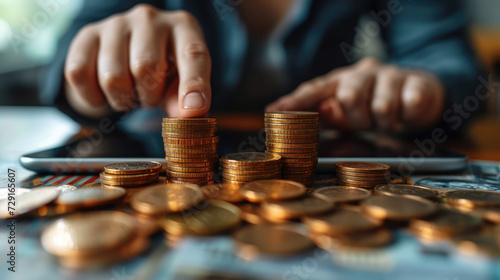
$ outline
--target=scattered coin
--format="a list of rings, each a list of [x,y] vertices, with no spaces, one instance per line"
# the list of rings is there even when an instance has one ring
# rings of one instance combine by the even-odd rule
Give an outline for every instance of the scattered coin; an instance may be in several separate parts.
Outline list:
[[[272,224],[250,225],[244,227],[236,231],[233,236],[237,246],[237,255],[244,259],[255,259],[259,254],[278,255],[288,255],[300,253],[313,247],[314,245],[308,236],[306,226],[296,223],[288,223],[286,224]]]
[[[456,191],[451,191],[444,194],[445,198],[448,204],[455,205],[471,208],[478,207],[500,207],[500,192],[489,191],[471,190],[454,190]]]
[[[375,218],[393,220],[409,220],[409,219],[425,217],[430,215],[437,211],[437,207],[436,204],[430,201],[419,197],[401,196],[373,196],[361,202],[361,206],[364,212]]]
[[[329,251],[332,250],[353,250],[364,249],[377,248],[389,245],[393,242],[394,238],[393,234],[387,229],[378,229],[370,231],[364,231],[351,233],[344,235],[337,235],[315,234],[312,235],[312,238],[318,247],[322,248]]]
[[[405,195],[416,196],[424,198],[433,200],[437,197],[439,193],[435,190],[430,188],[421,186],[404,184],[385,184],[383,185],[379,185],[374,188],[374,193],[377,195]]]
[[[170,183],[168,184],[161,184],[142,190],[132,197],[131,202],[132,208],[141,213],[149,215],[155,215],[173,212],[178,212],[186,210],[198,204],[204,199],[203,194],[198,185],[189,183]]]
[[[170,213],[160,218],[160,224],[167,233],[175,235],[207,235],[219,233],[235,227],[241,222],[241,216],[239,208],[230,203],[218,200],[210,200],[202,209],[193,209],[184,213]]]
[[[372,195],[368,190],[352,187],[336,186],[326,187],[319,188],[313,191],[311,194],[325,200],[335,203],[348,203],[360,201],[366,199]]]
[[[253,202],[259,202],[267,200],[280,200],[296,198],[305,194],[306,190],[305,186],[300,183],[288,180],[260,180],[247,183],[241,187],[241,193],[248,201]]]
[[[265,216],[274,219],[279,219],[284,220],[289,219],[293,219],[309,215],[315,215],[319,214],[324,213],[332,209],[336,205],[333,203],[314,196],[307,195],[302,197],[294,199],[287,200],[273,201],[264,201],[261,206],[262,211]]]
[[[372,230],[382,225],[381,220],[376,219],[364,214],[358,209],[340,208],[331,213],[313,216],[307,216],[302,218],[303,223],[309,227],[313,231],[317,233],[328,234],[332,235],[347,234],[354,232],[356,232]]]
[[[118,187],[108,187],[106,188],[85,188],[79,189],[72,191],[61,193],[55,202],[59,205],[71,209],[94,207],[112,204],[116,202],[124,197],[126,193],[125,189]]]
[[[241,194],[240,187],[237,185],[226,183],[221,184],[217,184],[209,185],[201,187],[201,189],[206,199],[211,199],[220,200],[232,203],[238,203],[244,201],[244,197]]]

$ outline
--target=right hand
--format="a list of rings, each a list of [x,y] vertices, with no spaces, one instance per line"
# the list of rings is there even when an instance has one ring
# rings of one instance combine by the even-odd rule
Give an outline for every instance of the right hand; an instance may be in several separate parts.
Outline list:
[[[162,11],[147,5],[141,4],[122,14],[117,14],[98,22],[87,25],[80,30],[73,40],[66,58],[64,73],[67,84],[66,95],[70,104],[75,110],[88,116],[98,116],[98,112],[109,111],[109,106],[116,111],[128,111],[139,105],[147,107],[161,106],[172,117],[199,117],[207,114],[211,103],[211,91],[210,82],[211,60],[200,26],[192,15],[184,11]]]

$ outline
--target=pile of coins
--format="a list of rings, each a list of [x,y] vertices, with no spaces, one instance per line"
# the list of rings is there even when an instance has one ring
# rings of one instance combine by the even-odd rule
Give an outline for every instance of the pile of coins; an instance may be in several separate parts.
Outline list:
[[[224,182],[233,184],[239,186],[251,181],[267,179],[279,179],[281,176],[281,169],[282,165],[281,160],[281,156],[273,154],[254,152],[244,152],[242,153],[235,153],[226,155],[221,158],[222,166],[222,175]]]
[[[315,170],[318,159],[317,147],[319,135],[319,114],[316,112],[276,112],[272,113],[265,113],[266,148],[267,152],[281,155],[283,164],[282,171],[282,178],[292,180],[305,184],[307,186],[314,184]]]
[[[387,184],[390,180],[390,166],[385,164],[378,163],[360,162],[338,162],[336,165],[336,172],[339,185],[352,186],[363,188],[372,188],[378,185],[383,184]]]
[[[100,177],[102,185],[112,186],[135,187],[151,183],[157,181],[159,177],[159,173],[163,166],[157,162],[145,161],[143,162],[138,162],[118,163],[106,165],[103,172],[100,173]]]
[[[218,171],[219,158],[217,150],[219,139],[215,134],[217,130],[217,123],[215,118],[164,118],[162,125],[162,134],[166,156],[167,168],[166,173],[169,180],[176,183],[188,182],[200,185],[213,184],[213,175]]]

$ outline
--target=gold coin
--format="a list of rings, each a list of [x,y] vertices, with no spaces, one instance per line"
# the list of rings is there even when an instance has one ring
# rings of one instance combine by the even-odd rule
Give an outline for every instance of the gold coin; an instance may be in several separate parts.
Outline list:
[[[169,134],[196,134],[213,135],[217,131],[217,127],[209,128],[191,128],[187,129],[171,128],[167,128],[163,127],[162,129],[162,133]]]
[[[267,132],[266,136],[266,140],[270,142],[281,142],[281,139],[293,139],[295,140],[290,143],[315,143],[318,141],[319,137],[318,132],[315,132],[311,134],[299,134],[277,133],[270,133],[266,131]],[[306,140],[310,142],[300,142],[300,140]]]
[[[410,221],[409,227],[411,231],[424,238],[431,239],[435,239],[448,238],[457,234],[474,230],[480,227],[481,223],[481,219],[478,216],[469,214],[458,210],[441,208],[434,215],[424,218],[414,219]]]
[[[174,212],[178,212],[186,210],[201,202],[203,199],[203,194],[198,185],[187,183],[174,183],[170,184],[159,184],[148,188],[141,191],[132,197],[131,204],[132,208],[141,213],[149,215],[153,215]]]
[[[307,153],[281,153],[283,152],[277,153],[279,152],[267,151],[270,153],[275,153],[279,155],[283,158],[287,158],[287,159],[291,158],[302,159],[306,159],[317,158],[318,154],[317,152]]]
[[[384,185],[380,185],[374,188],[374,193],[377,195],[405,195],[416,196],[429,199],[434,199],[438,196],[438,192],[436,190],[426,187],[414,185],[402,184],[386,184]]]
[[[266,124],[271,124],[269,123],[276,124],[318,124],[319,120],[318,118],[298,119],[289,119],[275,118],[271,118],[265,117],[264,120]]]
[[[275,154],[255,152],[244,152],[240,153],[234,153],[225,155],[221,157],[222,164],[245,165],[255,166],[260,165],[268,165],[269,163],[276,162],[281,160],[281,156]]]
[[[279,179],[280,176],[281,178],[281,173],[279,170],[278,172],[267,174],[247,175],[242,175],[238,174],[238,175],[226,173],[222,173],[223,178],[232,179],[230,180],[246,181],[251,180],[270,179]]]
[[[118,187],[108,187],[106,188],[87,188],[75,190],[76,191],[65,192],[59,195],[55,202],[60,205],[70,208],[74,208],[93,207],[105,205],[113,203],[124,197],[126,193],[125,189]]]
[[[160,224],[167,233],[175,235],[207,235],[214,234],[228,230],[237,226],[241,220],[241,216],[239,208],[227,202],[218,200],[210,200],[202,210],[194,209],[190,212],[186,213],[173,213],[167,214],[160,219]]]
[[[240,176],[250,176],[248,177],[255,176],[261,176],[265,175],[276,174],[280,175],[281,174],[281,170],[280,168],[276,169],[266,170],[256,170],[246,171],[227,169],[228,168],[224,169],[223,170],[223,174],[227,174],[235,177]]]
[[[437,206],[433,202],[419,197],[401,196],[373,196],[361,202],[361,204],[363,211],[373,217],[381,219],[398,220],[406,220],[425,217],[430,215],[437,211]]]
[[[212,123],[216,122],[216,118],[210,117],[207,117],[203,118],[163,118],[163,123],[190,123],[188,124],[195,123]]]
[[[354,180],[342,178],[338,178],[338,182],[342,182],[355,185],[369,185],[374,187],[381,184],[386,184],[390,182],[390,180],[379,180],[375,181],[359,180]]]
[[[289,137],[285,138],[275,138],[275,137],[271,135],[267,135],[266,138],[266,142],[273,143],[292,144],[317,144],[319,139],[318,137],[300,138]]]
[[[241,214],[241,219],[245,221],[252,224],[258,224],[267,223],[269,222],[262,217],[259,204],[258,204],[246,202],[244,203],[239,203],[235,205],[240,208]]]
[[[319,124],[315,123],[316,124],[307,124],[309,123],[303,124],[286,124],[272,123],[266,122],[265,124],[265,128],[286,130],[290,130],[313,129],[317,129],[319,128]]]
[[[229,173],[234,173],[250,171],[260,172],[262,171],[264,172],[270,170],[276,170],[276,171],[280,169],[282,165],[280,161],[277,161],[273,162],[269,162],[268,164],[250,165],[237,165],[233,164],[221,163],[222,169],[224,170],[228,170]]]
[[[456,190],[454,191],[446,192],[444,195],[447,202],[452,205],[457,205],[470,208],[479,207],[500,207],[500,192],[492,191],[468,190]]]
[[[313,234],[312,238],[317,245],[319,247],[326,250],[334,250],[338,251],[340,249],[344,250],[359,249],[366,249],[383,247],[391,244],[394,239],[393,234],[389,230],[385,229],[375,229],[377,230],[370,231],[354,232],[347,235],[333,235],[317,234]]]
[[[207,162],[167,162],[167,169],[178,171],[180,171],[175,169],[193,169],[197,168],[204,169],[210,169],[210,170],[214,169],[218,169],[219,161],[217,158],[216,160]]]
[[[256,181],[245,184],[241,189],[242,194],[248,201],[253,202],[260,202],[266,200],[278,200],[295,198],[303,195],[306,191],[305,186],[299,183],[287,180],[259,180],[261,181]]]
[[[101,171],[100,176],[101,180],[123,182],[144,181],[155,177],[159,177],[158,172],[153,173],[139,174],[129,175],[125,175],[109,174]]]
[[[162,133],[162,137],[165,138],[185,139],[197,139],[213,137],[215,133],[211,132],[203,132],[183,133],[163,132]]]
[[[360,201],[368,198],[371,196],[371,192],[367,191],[368,190],[352,187],[333,186],[331,187],[325,187],[319,188],[312,192],[312,195],[316,196],[325,200],[335,203],[347,203]]]
[[[157,182],[159,177],[154,177],[152,178],[147,180],[139,181],[126,182],[122,181],[113,181],[101,180],[101,183],[104,185],[120,187],[129,188],[133,188],[144,185],[152,183]]]
[[[58,189],[44,189],[38,190],[35,188],[29,192],[25,192],[21,194],[14,196],[10,196],[14,199],[9,199],[9,198],[0,200],[0,219],[4,219],[17,217],[35,211],[39,208],[54,201],[59,196],[60,192]]]
[[[166,152],[166,157],[182,158],[187,159],[191,159],[204,158],[213,159],[218,157],[218,156],[217,152],[203,153],[196,154],[184,153],[178,154],[180,153],[174,153]]]
[[[298,144],[280,143],[266,142],[266,147],[270,148],[287,149],[316,149],[318,145],[317,144],[317,143],[302,144]]]
[[[105,173],[109,174],[126,175],[153,173],[159,172],[162,168],[162,166],[160,163],[152,161],[138,161],[134,162],[125,162],[119,163],[109,164],[104,167]]]
[[[382,221],[371,217],[364,214],[360,211],[354,208],[340,208],[331,213],[308,217],[303,217],[301,221],[316,233],[331,234],[346,234],[354,232],[365,231],[372,230],[382,225]]]
[[[216,144],[220,141],[218,136],[211,136],[213,137],[201,138],[190,139],[174,138],[163,138],[163,142],[166,144],[183,145],[205,145]]]
[[[169,182],[174,183],[192,183],[201,186],[213,184],[216,183],[212,180],[204,180],[200,181],[186,182],[184,179],[180,180],[173,179],[169,179]]]
[[[10,190],[12,190],[15,192],[10,192],[8,187],[3,187],[1,188],[0,189],[0,200],[7,199],[8,199],[9,195],[12,196],[17,196],[22,194],[27,193],[31,191],[31,189],[27,188],[18,187],[14,188],[10,188]]]
[[[265,113],[265,117],[268,118],[291,119],[318,119],[319,117],[319,113],[317,112],[294,111],[282,111],[280,112],[275,112]]]
[[[216,173],[218,169],[216,165],[215,166],[201,167],[180,167],[169,165],[167,171],[165,172],[181,172],[185,173],[186,172],[190,173],[203,172],[211,172]]]
[[[43,248],[50,253],[59,257],[84,256],[93,255],[115,249],[126,244],[133,239],[137,232],[137,224],[135,219],[131,216],[122,212],[110,211],[101,211],[97,212],[90,212],[83,214],[74,214],[57,220],[52,223],[42,232],[41,241]]]
[[[339,176],[352,177],[390,177],[390,173],[389,171],[381,172],[360,172],[346,171],[337,169],[335,173]]]
[[[199,128],[203,128],[208,127],[210,128],[218,126],[216,122],[208,123],[184,122],[186,123],[172,122],[163,122],[162,125],[163,128],[177,128],[182,129]]]
[[[177,157],[167,156],[166,159],[167,163],[188,163],[190,164],[195,163],[202,164],[200,163],[205,163],[212,164],[218,162],[219,158],[217,154],[213,154],[213,155],[202,156],[196,157]]]
[[[205,198],[210,199],[220,200],[232,203],[238,203],[244,201],[244,199],[240,191],[240,186],[228,183],[224,183],[220,184],[214,184],[205,186],[201,188]]]
[[[266,135],[267,134],[274,134],[272,135],[279,134],[283,134],[296,136],[298,135],[302,136],[306,135],[308,136],[312,135],[316,135],[319,133],[319,129],[309,129],[295,130],[289,129],[287,130],[283,129],[265,128]]]
[[[390,170],[390,166],[385,164],[380,163],[362,162],[338,162],[335,167],[339,170],[355,172],[363,173],[368,172],[385,172]]]
[[[122,246],[112,251],[105,254],[99,253],[94,254],[90,257],[67,257],[59,258],[59,262],[62,266],[73,269],[86,269],[103,267],[109,265],[113,263],[122,262],[130,259],[143,253],[149,246],[149,242],[147,239],[140,237],[136,237]]]
[[[317,149],[315,148],[296,148],[298,149],[281,148],[267,147],[267,151],[271,152],[272,153],[279,153],[277,154],[286,153],[294,153],[292,154],[303,153],[308,154],[313,153],[317,153]]]
[[[335,204],[317,197],[308,195],[303,197],[288,200],[272,201],[264,201],[261,205],[262,213],[267,216],[274,218],[281,219],[293,219],[308,215],[316,215],[326,212],[334,208]]]
[[[167,171],[167,175],[171,177],[186,178],[201,178],[199,177],[211,178],[214,174],[215,173],[211,171],[205,172],[199,172],[191,173],[183,172]]]
[[[304,225],[297,223],[289,223],[285,224],[270,224],[248,225],[236,231],[233,236],[237,246],[237,255],[245,259],[253,259],[257,258],[259,254],[278,255],[289,255],[301,253],[313,247],[314,245],[308,236],[306,227]]]

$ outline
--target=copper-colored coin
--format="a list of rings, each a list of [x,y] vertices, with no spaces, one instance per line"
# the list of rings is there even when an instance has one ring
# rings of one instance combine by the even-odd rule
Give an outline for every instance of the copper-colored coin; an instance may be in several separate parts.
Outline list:
[[[218,136],[210,136],[212,137],[202,138],[189,139],[175,138],[163,138],[163,142],[166,144],[187,145],[201,145],[216,144],[220,141]]]
[[[486,207],[475,207],[473,208],[462,208],[460,209],[465,209],[469,211],[472,211],[473,214],[475,214],[492,223],[499,224],[500,224],[500,208]]]
[[[241,222],[241,214],[239,208],[227,202],[218,200],[211,200],[200,209],[193,209],[192,212],[182,213],[171,213],[167,214],[160,219],[160,224],[165,231],[174,235],[208,235],[222,232],[235,227]]]
[[[125,175],[109,174],[101,171],[100,176],[101,180],[113,181],[120,182],[128,182],[141,181],[148,180],[155,177],[159,177],[158,172],[154,173],[139,174],[129,175]]]
[[[304,185],[299,183],[287,180],[259,180],[261,181],[256,181],[245,184],[241,189],[241,193],[248,201],[253,202],[260,202],[266,200],[278,200],[295,198],[301,196],[305,194],[306,190]]]
[[[313,143],[317,142],[319,138],[318,133],[318,131],[314,132],[310,134],[298,134],[278,133],[272,133],[265,131],[267,132],[266,136],[266,140],[270,142],[281,142],[280,139],[294,139],[293,143],[297,141],[296,143]],[[303,141],[307,140],[310,142],[301,142],[301,140]]]
[[[341,175],[348,177],[390,177],[390,172],[388,171],[380,172],[382,171],[374,172],[360,172],[346,171],[338,169],[337,168],[336,173],[338,176]]]
[[[262,179],[279,179],[281,176],[281,172],[274,172],[276,173],[268,174],[248,175],[249,176],[243,175],[237,175],[225,173],[222,174],[222,177],[227,179],[241,181],[264,180]]]
[[[317,143],[300,144],[280,143],[266,142],[266,147],[270,148],[285,149],[316,149],[317,147]]]
[[[220,200],[232,203],[242,202],[244,199],[240,191],[240,186],[228,183],[224,183],[220,184],[214,184],[205,186],[201,188],[205,197],[208,199],[213,199]]]
[[[198,122],[163,122],[162,125],[163,128],[173,128],[186,129],[195,128],[216,127],[218,123],[214,122],[206,122],[202,123]]]
[[[323,213],[332,209],[335,205],[334,203],[312,196],[308,195],[306,196],[294,199],[277,201],[267,201],[263,202],[261,206],[263,214],[274,218],[281,219],[292,219],[308,215],[314,215],[318,214]]]
[[[282,111],[280,112],[269,112],[265,113],[265,117],[268,118],[291,119],[318,119],[319,117],[319,113],[317,112],[296,111]]]
[[[314,152],[310,153],[275,153],[278,154],[283,158],[289,158],[304,159],[317,158],[318,154],[317,152]],[[268,151],[272,153],[274,152],[270,151]]]
[[[374,188],[374,193],[377,195],[407,195],[416,196],[429,199],[433,199],[437,197],[438,193],[436,190],[426,187],[414,185],[402,184],[386,184],[384,185],[380,185]]]
[[[59,219],[52,223],[42,232],[41,241],[43,247],[50,253],[60,257],[83,256],[93,255],[118,248],[133,239],[137,231],[137,224],[135,219],[131,216],[122,212],[110,211],[100,211],[81,214],[76,214]]]
[[[185,139],[209,138],[214,136],[214,133],[210,132],[203,132],[183,133],[170,133],[162,132],[162,137],[166,138]]]
[[[135,162],[128,162],[109,164],[104,167],[105,173],[109,174],[126,175],[143,174],[159,172],[162,168],[162,165],[160,163],[152,161],[137,161]]]
[[[367,190],[353,187],[334,186],[330,187],[325,187],[319,188],[312,192],[312,195],[316,196],[325,200],[336,203],[345,203],[361,201],[370,197],[371,193]]]
[[[169,184],[159,184],[143,190],[132,197],[131,204],[132,208],[141,213],[152,215],[174,212],[178,212],[186,210],[201,202],[204,198],[201,190],[198,185],[187,183],[173,183]]]
[[[87,269],[103,267],[117,262],[122,262],[130,259],[143,253],[149,246],[149,241],[142,237],[134,237],[131,241],[116,249],[110,252],[104,253],[97,253],[89,257],[65,257],[59,258],[59,261],[62,266],[73,269]]]
[[[390,170],[390,166],[385,164],[380,163],[362,162],[339,162],[336,164],[336,168],[342,170],[346,171],[359,172],[361,173],[366,172],[379,172],[377,171],[383,172],[388,171]]]
[[[271,135],[267,135],[266,138],[266,142],[273,143],[293,144],[315,144],[317,143],[319,138],[318,137],[302,138],[286,137],[288,138],[275,138],[275,137]]]
[[[265,170],[256,170],[252,169],[248,170],[238,170],[227,168],[223,168],[224,173],[233,175],[238,176],[242,175],[243,176],[261,175],[265,175],[279,173],[281,172],[281,168],[279,166],[278,168],[274,168]]]
[[[284,154],[291,153],[295,154],[299,153],[303,153],[307,154],[312,153],[317,153],[317,149],[315,148],[303,148],[291,149],[285,148],[283,149],[279,148],[267,147],[267,151],[271,152],[272,153],[279,153],[277,154],[286,153]]]
[[[339,183],[340,182],[343,182],[355,185],[367,185],[376,186],[382,184],[386,184],[391,181],[389,180],[357,180],[342,178],[338,178]]]
[[[458,210],[441,208],[436,214],[425,218],[415,219],[411,220],[410,225],[411,231],[424,238],[431,239],[435,239],[448,238],[457,234],[474,230],[480,227],[481,223],[481,220],[478,216],[469,214]]]
[[[11,191],[12,190],[15,192],[11,192],[8,190],[10,189],[5,187],[1,187],[3,188],[0,188],[0,200],[7,199],[8,199],[9,195],[12,196],[17,196],[22,194],[27,193],[31,191],[31,189],[27,188],[18,187],[14,188],[10,188]]]
[[[216,183],[212,180],[205,180],[189,182],[185,181],[186,180],[169,179],[169,182],[172,183],[192,183],[201,186],[213,184]]]
[[[212,123],[216,122],[216,118],[210,117],[206,117],[204,118],[163,118],[163,123]]]
[[[315,173],[316,169],[315,167],[307,167],[303,168],[299,167],[285,167],[287,168],[282,168],[282,173],[285,174],[302,174],[309,173],[307,174]]]
[[[217,159],[211,162],[167,162],[167,169],[170,169],[176,171],[180,171],[175,169],[185,169],[192,168],[190,169],[200,168],[200,170],[205,168],[210,169],[218,169],[219,163]]]
[[[281,156],[274,154],[270,153],[248,152],[244,152],[242,153],[238,153],[228,154],[221,157],[221,162],[225,164],[242,165],[248,165],[252,166],[263,165],[267,165],[272,162],[276,162],[281,160]]]
[[[265,128],[276,129],[294,130],[307,129],[317,129],[319,128],[319,124],[281,124],[265,122]]]
[[[313,234],[312,238],[317,245],[317,246],[326,250],[337,250],[364,249],[377,248],[386,246],[392,243],[394,239],[393,234],[389,230],[385,229],[377,229],[372,231],[366,231],[350,233],[347,235],[335,235]]]
[[[166,154],[177,155],[179,156],[177,157],[186,157],[186,154],[194,154],[198,156],[203,155],[212,155],[217,153],[217,147],[213,147],[215,148],[201,149],[197,149],[191,148],[185,149],[181,149],[165,148],[165,150]]]
[[[401,196],[373,196],[361,202],[361,204],[363,211],[373,217],[381,219],[398,220],[406,220],[425,217],[430,215],[437,211],[437,206],[433,202],[419,197]]]
[[[0,219],[4,219],[17,217],[30,212],[35,211],[40,207],[41,207],[52,202],[59,196],[60,192],[58,189],[44,189],[38,190],[35,188],[29,192],[25,192],[21,194],[14,196],[10,196],[14,198],[9,200],[9,198],[0,200]]]
[[[193,157],[177,157],[167,156],[166,158],[167,164],[174,163],[179,163],[198,164],[205,163],[209,164],[213,164],[219,161],[218,155],[214,154],[214,155],[205,156]]]
[[[267,223],[269,222],[262,217],[259,204],[258,204],[246,202],[244,203],[239,203],[235,205],[240,208],[242,220],[252,224],[258,224]]]
[[[213,171],[203,172],[183,172],[167,171],[167,175],[172,177],[185,178],[203,178],[201,177],[209,178],[213,176],[214,174],[214,172]]]
[[[500,207],[500,192],[491,191],[469,190],[456,190],[454,191],[446,192],[444,196],[448,204],[457,205],[470,208],[479,207]]]
[[[459,251],[467,255],[472,255],[479,254],[486,255],[490,257],[497,258],[500,256],[500,247],[498,241],[498,228],[484,228],[484,229],[467,233],[461,234],[454,238],[453,240],[457,247]]]
[[[283,129],[265,128],[266,135],[267,134],[273,134],[273,135],[277,134],[281,134],[294,135],[294,136],[299,135],[303,136],[304,135],[308,135],[306,136],[312,135],[316,135],[319,133],[319,129],[311,129],[305,130],[307,129],[297,130],[293,130],[289,129],[287,130]]]
[[[314,245],[308,236],[306,226],[296,223],[288,223],[286,224],[271,224],[249,225],[242,228],[236,231],[233,236],[237,246],[237,254],[244,259],[255,259],[259,254],[280,255],[290,255],[300,253],[313,247]]]
[[[177,172],[186,172],[190,173],[197,172],[212,172],[216,173],[218,169],[217,166],[199,167],[181,167],[169,165],[167,171],[168,172],[172,171]]]
[[[218,157],[218,155],[217,151],[204,152],[202,151],[191,151],[194,153],[184,153],[177,151],[171,152],[173,151],[165,151],[166,158],[167,157],[176,158],[191,159],[195,159],[204,158],[213,159]]]
[[[104,184],[113,186],[117,186],[130,187],[151,183],[159,180],[159,175],[157,174],[153,176],[143,180],[129,180],[131,181],[125,180],[117,180],[101,179],[101,182]]]
[[[362,213],[358,210],[353,208],[341,208],[330,213],[321,215],[306,217],[302,218],[303,223],[307,225],[313,232],[328,234],[343,234],[355,232],[371,230],[382,225],[381,220],[376,219]]]
[[[73,191],[61,193],[55,202],[60,205],[70,208],[74,208],[93,207],[105,205],[113,203],[124,197],[126,193],[125,189],[118,187],[109,187],[105,188],[88,188],[78,189]]]
[[[163,127],[162,129],[162,133],[167,134],[201,134],[211,136],[217,131],[217,127],[199,128],[179,129],[181,128],[169,128]]]
[[[284,124],[318,124],[318,120],[317,118],[299,119],[291,119],[273,118],[269,118],[265,117],[264,119],[265,123]]]
[[[368,176],[358,176],[346,175],[341,173],[337,173],[337,178],[341,179],[345,179],[361,181],[386,181],[390,180],[390,175],[388,174],[384,174]]]

